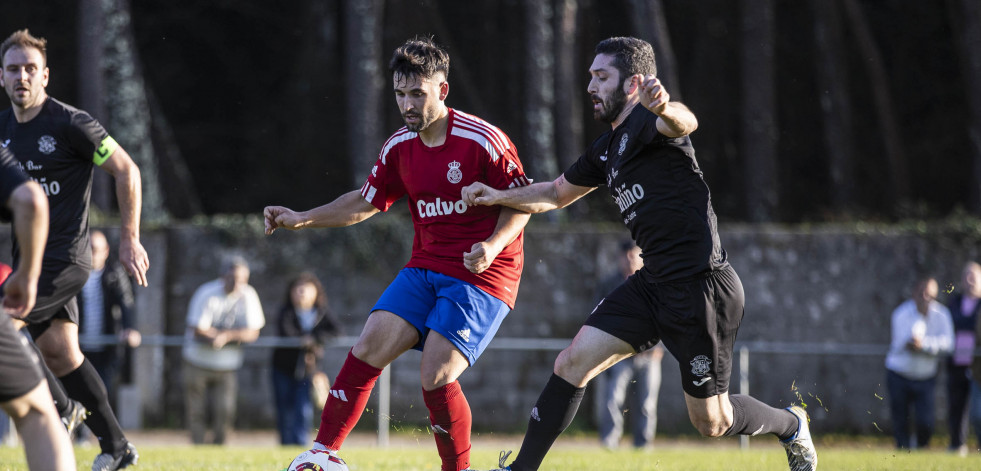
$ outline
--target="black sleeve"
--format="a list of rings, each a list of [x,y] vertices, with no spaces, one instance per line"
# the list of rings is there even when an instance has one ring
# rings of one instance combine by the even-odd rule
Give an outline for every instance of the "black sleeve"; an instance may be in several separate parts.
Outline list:
[[[111,305],[119,306],[121,315],[122,329],[131,329],[135,328],[135,303],[133,290],[128,275],[122,267],[114,266],[111,270],[107,269],[108,278],[106,281],[107,294],[110,298]]]
[[[78,109],[71,117],[71,123],[69,134],[72,149],[76,151],[79,158],[88,162],[94,162],[96,159],[96,151],[100,149],[111,154],[115,149],[116,143],[110,138],[108,133],[101,124],[87,113]],[[101,161],[96,163],[101,166]]]
[[[317,343],[323,345],[327,343],[332,338],[338,336],[341,332],[338,324],[329,310],[324,310],[321,318],[315,326],[313,330],[313,335]]]
[[[279,331],[279,336],[284,337],[299,337],[303,335],[295,320],[296,316],[292,306],[286,305],[280,309],[277,320],[277,324]]]
[[[0,220],[7,221],[11,220],[12,214],[7,204],[11,195],[18,187],[26,182],[29,178],[9,150],[5,148],[0,148],[0,203]]]
[[[606,147],[605,143],[609,138],[609,134],[605,134],[591,144],[584,154],[579,157],[564,173],[565,179],[574,185],[588,187],[598,187],[606,184],[605,163],[602,159],[606,157],[601,153],[605,152]]]

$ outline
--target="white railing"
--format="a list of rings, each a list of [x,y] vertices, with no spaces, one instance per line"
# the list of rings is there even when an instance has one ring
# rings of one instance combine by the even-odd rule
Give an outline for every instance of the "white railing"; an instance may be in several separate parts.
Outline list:
[[[842,343],[749,341],[735,343],[735,349],[738,353],[740,394],[749,394],[750,353],[767,354],[804,354],[864,356],[884,356],[889,348],[884,344],[846,344]],[[510,338],[495,338],[487,348],[492,350],[527,351],[559,351],[570,345],[571,339],[561,338]],[[385,368],[377,383],[377,390],[379,395],[378,414],[378,446],[384,447],[389,445],[391,387],[390,368]],[[300,340],[294,337],[260,337],[246,348],[300,347]],[[140,347],[181,347],[185,340],[184,336],[144,335]],[[93,344],[113,345],[118,343],[118,338],[110,335],[92,337],[80,336],[80,343]],[[328,348],[351,348],[357,340],[358,336],[343,336],[332,338]],[[12,421],[3,444],[14,445],[18,443]],[[740,446],[745,449],[749,447],[749,436],[740,436]]]

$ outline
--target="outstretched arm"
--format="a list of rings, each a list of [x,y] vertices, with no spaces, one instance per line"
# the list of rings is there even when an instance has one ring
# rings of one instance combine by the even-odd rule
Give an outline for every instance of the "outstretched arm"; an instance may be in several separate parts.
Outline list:
[[[268,206],[264,208],[264,217],[265,231],[267,235],[272,234],[278,227],[294,230],[310,227],[344,227],[358,223],[376,214],[379,210],[365,200],[358,189],[342,195],[330,203],[307,211],[297,212],[281,206]]]
[[[501,251],[516,239],[530,218],[530,214],[510,208],[505,207],[501,209],[496,228],[488,239],[474,244],[469,252],[464,252],[464,266],[473,273],[480,273],[490,267],[493,261]]]
[[[37,282],[41,272],[43,253],[46,244],[48,231],[48,203],[47,198],[40,186],[31,180],[18,186],[12,193],[6,204],[13,214],[15,236],[20,247],[21,257],[20,264],[3,286],[3,308],[11,316],[19,319],[31,312],[36,300]]]
[[[641,79],[640,96],[641,104],[659,117],[656,123],[657,131],[668,137],[679,137],[687,135],[695,131],[699,125],[695,116],[683,103],[670,101],[670,96],[659,80],[653,75],[647,75]]]
[[[140,171],[129,155],[123,148],[119,147],[112,154],[100,167],[114,177],[116,194],[120,213],[121,223],[119,257],[121,264],[140,286],[148,286],[146,272],[149,267],[148,255],[140,241],[140,219],[142,204],[142,195]]]
[[[554,182],[544,182],[506,190],[498,190],[481,183],[477,182],[462,188],[462,200],[469,205],[500,205],[530,213],[539,213],[565,207],[595,189],[595,187],[586,187],[570,184],[562,174]]]

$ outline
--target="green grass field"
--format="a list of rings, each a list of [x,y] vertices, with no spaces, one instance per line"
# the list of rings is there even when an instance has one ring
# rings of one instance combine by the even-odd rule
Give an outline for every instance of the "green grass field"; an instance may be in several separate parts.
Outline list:
[[[651,452],[640,452],[629,450],[610,452],[595,446],[562,445],[553,450],[544,463],[542,470],[636,471],[649,470],[704,471],[729,470],[775,471],[788,469],[782,448],[761,442],[745,452],[733,446],[735,440],[715,441],[706,439],[699,444],[689,443],[667,444]],[[173,471],[206,470],[265,471],[282,470],[301,448],[268,446],[193,447],[189,445],[157,446],[141,446],[141,462],[132,471]],[[849,470],[928,471],[981,470],[981,453],[963,458],[938,450],[912,453],[897,452],[886,447],[850,442],[835,446],[819,446],[820,469],[830,471]],[[361,446],[345,447],[342,453],[352,471],[385,470],[412,471],[439,471],[439,463],[433,444],[426,440],[415,446],[401,444],[385,449]],[[21,448],[0,447],[0,471],[27,470]],[[475,446],[472,458],[474,468],[481,471],[496,466],[499,449]],[[79,470],[87,470],[97,452],[95,447],[75,448]],[[515,438],[515,447],[521,441]]]

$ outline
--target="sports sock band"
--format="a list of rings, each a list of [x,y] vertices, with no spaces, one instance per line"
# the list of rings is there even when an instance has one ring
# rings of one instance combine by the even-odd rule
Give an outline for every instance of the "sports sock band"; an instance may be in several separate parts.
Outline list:
[[[511,465],[512,471],[533,471],[538,469],[545,456],[556,439],[571,423],[578,409],[586,388],[578,388],[557,375],[553,373],[541,394],[531,414],[527,431],[517,457]]]
[[[469,468],[470,462],[472,413],[469,405],[457,380],[453,382],[430,391],[423,390],[424,401],[430,413],[430,419],[438,451],[442,461],[441,471],[457,471]]]
[[[70,402],[66,391],[63,385],[46,364],[43,356],[39,348],[34,341],[27,342],[34,350],[38,357],[40,366],[45,376],[47,383],[58,413],[60,417],[67,418],[70,413]]]
[[[755,435],[772,433],[782,440],[792,437],[797,431],[799,421],[795,415],[786,410],[771,407],[748,395],[733,394],[729,396],[733,409],[733,425],[726,431],[725,436],[738,435]]]
[[[339,450],[344,441],[359,420],[364,410],[373,387],[382,370],[374,367],[357,358],[349,351],[348,355],[330,390],[330,393],[323,409],[320,427],[315,441],[322,444],[330,450]]]
[[[127,441],[110,405],[108,400],[108,396],[104,383],[87,357],[80,366],[60,379],[70,397],[82,403],[88,410],[90,415],[86,418],[85,423],[98,439],[102,452],[116,455],[125,450]]]

